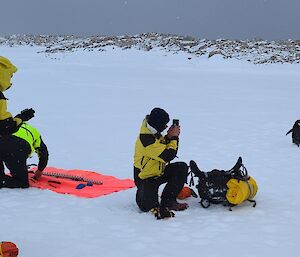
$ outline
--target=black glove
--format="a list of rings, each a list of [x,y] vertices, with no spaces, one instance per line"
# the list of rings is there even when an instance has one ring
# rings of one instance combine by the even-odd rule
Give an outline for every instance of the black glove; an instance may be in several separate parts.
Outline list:
[[[174,212],[170,211],[168,208],[164,207],[155,207],[157,208],[153,208],[150,210],[155,216],[158,220],[166,218],[176,217],[175,216]]]
[[[30,109],[26,109],[22,110],[20,114],[16,115],[16,117],[22,119],[22,121],[27,121],[34,117],[34,115],[35,111],[31,108]]]

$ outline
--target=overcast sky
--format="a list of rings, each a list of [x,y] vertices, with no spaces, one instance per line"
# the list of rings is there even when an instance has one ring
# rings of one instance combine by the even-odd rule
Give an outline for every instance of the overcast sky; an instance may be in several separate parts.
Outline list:
[[[0,35],[21,34],[64,34],[87,35],[132,35],[144,32],[152,32],[169,33],[183,35],[189,35],[199,38],[215,39],[219,38],[234,39],[250,39],[254,38],[273,39],[300,39],[300,0],[125,0],[0,0],[1,19],[0,26]]]

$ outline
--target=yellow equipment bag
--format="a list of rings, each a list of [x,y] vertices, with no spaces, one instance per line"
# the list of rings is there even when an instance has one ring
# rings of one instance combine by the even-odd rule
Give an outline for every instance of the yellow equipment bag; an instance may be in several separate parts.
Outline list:
[[[195,187],[198,189],[198,193],[201,199],[200,203],[203,208],[208,208],[212,204],[223,204],[224,206],[228,206],[230,211],[232,210],[231,207],[238,205],[246,201],[253,203],[252,207],[256,207],[256,201],[253,199],[258,191],[258,187],[256,182],[253,178],[249,176],[246,167],[243,165],[241,156],[238,160],[232,169],[228,170],[223,170],[215,169],[211,171],[207,172],[201,171],[198,167],[195,161],[191,160],[190,163],[191,174],[191,178],[190,185],[193,181],[193,173],[198,179],[198,183]]]
[[[249,177],[249,179],[245,181],[234,179],[230,179],[226,184],[228,188],[226,195],[228,202],[234,205],[238,205],[247,200],[252,200],[256,194],[258,190],[257,184],[255,180],[251,177]]]

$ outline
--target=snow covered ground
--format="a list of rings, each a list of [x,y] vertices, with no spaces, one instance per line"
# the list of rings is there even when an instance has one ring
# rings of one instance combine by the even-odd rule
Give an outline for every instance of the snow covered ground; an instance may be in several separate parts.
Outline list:
[[[247,204],[237,207],[231,212],[221,206],[212,206],[208,209],[203,209],[195,198],[187,200],[191,208],[183,212],[176,212],[176,218],[158,221],[150,213],[141,213],[135,203],[135,188],[95,199],[84,199],[31,188],[24,190],[0,189],[0,241],[11,241],[16,243],[20,250],[20,257],[57,257],[104,256],[108,257],[127,256],[135,257],[194,256],[219,257],[224,256],[241,257],[293,257],[299,254],[300,213],[299,153],[300,149],[292,144],[290,136],[284,135],[300,117],[300,64],[288,64],[255,65],[242,61],[223,59],[217,56],[188,59],[188,53],[173,54],[157,49],[147,52],[131,49],[125,50],[108,48],[103,52],[95,51],[89,52],[81,50],[72,53],[38,54],[39,47],[16,47],[0,46],[0,54],[11,59],[19,69],[13,79],[13,87],[4,94],[9,98],[8,108],[14,115],[26,107],[34,107],[37,116],[30,122],[40,130],[50,152],[49,166],[90,170],[123,178],[132,178],[134,143],[144,116],[154,107],[161,107],[167,110],[172,118],[180,118],[181,128],[179,160],[188,162],[193,158],[202,169],[207,171],[215,168],[230,169],[241,155],[250,174],[257,180],[259,191],[256,197],[258,207],[254,208]],[[27,163],[37,162],[35,157]]]

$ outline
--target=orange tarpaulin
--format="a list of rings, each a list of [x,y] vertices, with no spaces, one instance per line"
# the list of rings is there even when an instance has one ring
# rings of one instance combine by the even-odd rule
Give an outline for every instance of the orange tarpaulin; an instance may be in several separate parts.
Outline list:
[[[79,197],[90,198],[98,197],[134,187],[134,181],[130,179],[121,179],[111,176],[105,175],[90,171],[78,170],[66,170],[53,167],[47,167],[44,171],[42,176],[37,182],[30,178],[30,187],[34,187],[42,189],[48,189],[57,193],[74,195]],[[32,178],[33,174],[29,172],[29,177]]]

